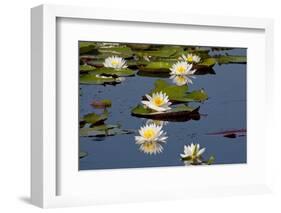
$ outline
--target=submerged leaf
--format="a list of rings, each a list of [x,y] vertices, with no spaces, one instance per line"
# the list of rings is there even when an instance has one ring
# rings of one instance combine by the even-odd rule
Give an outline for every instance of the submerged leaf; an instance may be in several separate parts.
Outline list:
[[[104,100],[93,101],[91,104],[91,106],[93,106],[95,108],[104,108],[111,107],[112,103],[111,100],[104,99]]]

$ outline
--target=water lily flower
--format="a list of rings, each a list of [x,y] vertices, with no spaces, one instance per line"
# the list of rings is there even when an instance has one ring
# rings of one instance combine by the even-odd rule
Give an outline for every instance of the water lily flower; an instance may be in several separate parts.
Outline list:
[[[162,112],[172,109],[169,107],[171,104],[171,102],[169,102],[169,99],[166,93],[162,93],[162,91],[154,93],[153,92],[152,96],[146,94],[146,99],[147,97],[148,101],[142,101],[142,104],[147,107],[158,112]]]
[[[198,55],[189,54],[188,53],[186,57],[186,55],[182,55],[180,59],[184,61],[187,61],[189,63],[199,63],[201,59]]]
[[[192,67],[193,65],[186,62],[180,61],[176,62],[178,63],[173,64],[171,68],[169,69],[171,70],[170,74],[173,75],[190,75],[194,74],[195,70],[192,70]]]
[[[173,83],[174,83],[178,86],[182,86],[188,83],[191,83],[192,85],[192,80],[186,76],[182,75],[172,75],[171,74],[170,79],[172,79]]]
[[[104,67],[117,69],[123,69],[128,67],[125,60],[121,57],[115,56],[110,56],[112,57],[107,57],[104,62],[104,64],[103,62]]]
[[[195,165],[198,164],[202,163],[202,155],[205,151],[205,148],[200,149],[200,145],[199,144],[195,144],[191,143],[193,144],[187,146],[186,144],[184,147],[184,153],[180,155],[182,159],[185,163],[186,165],[195,164]]]
[[[167,138],[166,134],[167,133],[162,130],[162,126],[159,126],[154,124],[150,124],[148,125],[142,126],[139,130],[139,136],[135,136],[135,138],[136,144],[140,145],[140,150],[148,154],[156,154],[162,152],[163,149],[162,144],[165,144],[168,137]]]

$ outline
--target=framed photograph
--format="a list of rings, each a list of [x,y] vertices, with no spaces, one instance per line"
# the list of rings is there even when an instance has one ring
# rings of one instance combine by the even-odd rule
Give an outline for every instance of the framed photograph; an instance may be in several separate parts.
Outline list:
[[[32,9],[32,156],[31,193],[32,203],[41,207],[87,205],[103,203],[131,202],[185,198],[203,196],[263,193],[270,192],[270,133],[272,126],[271,117],[264,113],[273,101],[271,95],[273,72],[273,42],[272,38],[273,24],[271,19],[204,16],[200,15],[154,13],[142,11],[120,11],[91,8],[43,5]]]

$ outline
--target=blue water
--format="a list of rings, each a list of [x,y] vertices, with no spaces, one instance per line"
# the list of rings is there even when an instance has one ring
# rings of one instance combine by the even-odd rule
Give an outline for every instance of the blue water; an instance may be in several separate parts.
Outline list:
[[[129,168],[142,167],[177,166],[184,166],[180,158],[180,153],[183,153],[183,148],[185,144],[198,143],[203,147],[207,147],[203,157],[214,156],[215,160],[214,164],[224,164],[247,163],[247,149],[246,136],[231,138],[227,138],[222,135],[208,135],[207,133],[238,129],[246,129],[246,64],[228,64],[226,65],[215,65],[213,68],[216,74],[198,75],[193,81],[194,83],[189,86],[190,90],[196,90],[202,88],[207,92],[209,99],[203,103],[193,103],[194,106],[200,106],[200,114],[202,114],[200,120],[192,120],[185,122],[169,122],[164,128],[168,135],[167,143],[163,145],[163,152],[155,155],[149,155],[144,153],[139,150],[139,146],[135,144],[135,134],[119,135],[101,138],[85,137],[80,137],[79,145],[80,151],[84,151],[89,154],[80,160],[80,170],[99,169]],[[112,100],[112,107],[108,109],[110,114],[107,124],[121,124],[123,129],[129,129],[138,130],[147,120],[131,116],[131,109],[140,103],[141,97],[153,88],[155,80],[161,78],[141,77],[137,75],[134,77],[127,77],[125,81],[115,86],[109,85],[104,86],[98,85],[80,85],[82,96],[80,96],[80,117],[86,114],[100,111],[93,108],[90,104],[93,100],[109,99]],[[236,49],[229,51],[224,51],[230,54],[246,55],[246,49]],[[162,78],[169,82],[168,78]]]

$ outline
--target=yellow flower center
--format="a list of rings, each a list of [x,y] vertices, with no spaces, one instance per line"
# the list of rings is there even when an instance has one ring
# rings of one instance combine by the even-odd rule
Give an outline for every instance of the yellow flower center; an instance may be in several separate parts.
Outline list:
[[[113,65],[117,65],[118,63],[118,61],[114,60],[110,63]]]
[[[193,57],[192,56],[188,56],[187,59],[188,62],[192,62],[193,61]]]
[[[185,82],[185,77],[181,76],[178,76],[177,79],[178,82],[181,83]]]
[[[149,143],[144,143],[143,145],[143,149],[147,152],[151,152],[155,150],[156,148],[156,144],[153,142],[147,142]]]
[[[156,106],[161,106],[164,102],[164,100],[160,97],[156,97],[156,99],[155,97],[153,101]]]
[[[184,66],[180,66],[177,68],[177,72],[180,73],[184,73],[185,71],[186,70]]]
[[[150,128],[149,128],[145,130],[143,134],[143,137],[147,139],[151,139],[155,137],[156,134],[154,129]]]

